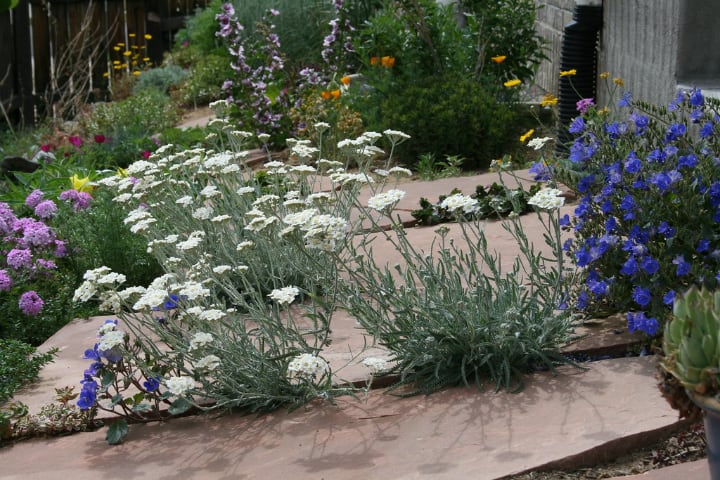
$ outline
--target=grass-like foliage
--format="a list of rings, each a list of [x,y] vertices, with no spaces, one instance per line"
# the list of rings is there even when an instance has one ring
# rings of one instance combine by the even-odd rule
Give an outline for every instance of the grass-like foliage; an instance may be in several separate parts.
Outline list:
[[[46,353],[37,353],[35,347],[17,340],[7,339],[0,339],[0,405],[12,397],[17,390],[24,385],[36,379],[42,367],[52,361],[57,350],[52,350]]]

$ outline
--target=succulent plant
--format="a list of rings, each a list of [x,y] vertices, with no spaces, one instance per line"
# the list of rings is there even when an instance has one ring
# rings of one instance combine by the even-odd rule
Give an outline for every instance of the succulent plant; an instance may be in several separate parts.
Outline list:
[[[720,392],[720,343],[718,339],[720,332],[720,291],[711,291],[703,288],[691,287],[684,296],[675,300],[672,320],[666,325],[663,341],[664,358],[661,363],[663,368],[678,379],[687,390],[695,394],[707,396]]]

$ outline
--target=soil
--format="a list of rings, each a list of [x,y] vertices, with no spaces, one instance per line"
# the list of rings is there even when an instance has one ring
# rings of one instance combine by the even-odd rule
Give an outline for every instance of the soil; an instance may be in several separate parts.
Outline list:
[[[584,480],[605,479],[643,473],[655,469],[662,468],[681,463],[699,460],[706,458],[706,448],[703,422],[699,421],[691,424],[685,429],[675,433],[656,443],[622,456],[611,462],[590,467],[573,470],[558,470],[536,471],[508,477],[507,480]]]

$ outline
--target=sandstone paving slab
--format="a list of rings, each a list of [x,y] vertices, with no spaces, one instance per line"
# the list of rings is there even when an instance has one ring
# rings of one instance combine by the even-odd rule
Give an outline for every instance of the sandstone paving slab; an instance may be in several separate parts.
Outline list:
[[[642,474],[618,477],[614,477],[608,480],[711,480],[710,472],[708,467],[707,460],[698,460],[698,461],[683,463],[660,469],[651,470]]]
[[[531,376],[520,394],[481,392],[474,388],[453,388],[427,396],[399,398],[373,390],[364,401],[341,397],[334,406],[321,401],[290,413],[282,412],[257,416],[196,416],[143,425],[132,425],[125,443],[114,448],[104,443],[105,429],[63,437],[22,441],[0,449],[3,480],[62,479],[71,476],[74,480],[129,478],[248,479],[275,479],[290,475],[299,479],[363,479],[376,477],[398,479],[498,479],[572,457],[580,464],[606,445],[623,441],[628,448],[653,441],[653,437],[677,424],[677,414],[658,393],[654,378],[656,358],[634,357],[591,363],[589,370],[565,369],[556,377],[546,372]]]

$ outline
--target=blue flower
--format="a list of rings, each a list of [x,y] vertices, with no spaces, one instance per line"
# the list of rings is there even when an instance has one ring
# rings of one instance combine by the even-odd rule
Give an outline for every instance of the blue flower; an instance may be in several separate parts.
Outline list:
[[[675,297],[676,295],[675,291],[671,289],[663,296],[663,304],[671,306],[674,304]]]
[[[684,124],[680,124],[676,123],[671,125],[668,129],[666,133],[665,140],[667,142],[671,142],[685,135],[687,128]]]
[[[538,161],[533,164],[529,170],[529,173],[534,174],[534,181],[548,181],[553,177],[554,169],[553,167],[546,164],[542,161]]]
[[[647,306],[650,302],[652,298],[650,291],[646,289],[639,286],[635,286],[632,292],[632,297],[635,302],[639,305],[643,307]]]
[[[583,118],[584,117],[579,116],[575,118],[574,118],[570,125],[568,129],[569,132],[573,134],[578,134],[583,132],[585,128],[585,122]]]
[[[693,90],[690,94],[690,104],[695,107],[700,107],[704,105],[704,99],[700,89],[694,89]]]
[[[617,221],[614,217],[610,217],[606,220],[605,224],[605,228],[606,232],[611,233],[615,231],[618,225],[617,226]]]
[[[711,122],[706,122],[702,127],[700,131],[700,134],[701,138],[706,138],[712,135],[714,126]]]
[[[631,194],[626,194],[623,198],[621,202],[620,207],[623,211],[630,211],[634,209],[635,208],[635,204],[634,199]]]
[[[562,245],[563,251],[569,252],[571,249],[573,245],[573,239],[568,239],[563,242],[563,247]]]
[[[709,187],[708,191],[711,201],[711,205],[716,208],[720,205],[720,182],[715,182]]]
[[[638,313],[627,312],[626,316],[628,323],[628,331],[633,332],[639,330],[651,336],[655,335],[659,327],[658,321],[654,318],[647,318],[644,312],[636,312]]]
[[[96,343],[92,349],[86,349],[83,356],[84,359],[93,360],[99,361],[101,357],[99,352],[98,349],[98,344]]]
[[[619,162],[616,162],[606,167],[605,166],[606,176],[606,181],[611,185],[616,185],[622,182],[621,166]]]
[[[625,171],[632,174],[637,173],[641,170],[642,164],[640,160],[636,155],[634,151],[631,151],[628,155],[624,163]]]
[[[575,260],[576,264],[580,267],[584,267],[588,265],[591,261],[591,256],[587,250],[583,249],[584,250],[578,250],[575,254]]]
[[[621,107],[629,107],[631,103],[632,97],[632,96],[631,92],[626,92],[622,95],[621,99],[618,102],[618,106]]]
[[[628,126],[624,123],[613,122],[610,124],[606,124],[605,129],[611,139],[616,139],[626,132]]]
[[[582,177],[578,183],[578,191],[581,193],[586,193],[592,186],[595,180],[595,176],[592,174]]]
[[[581,310],[585,308],[586,308],[590,301],[590,297],[586,290],[582,290],[578,296],[577,300],[576,301],[576,307]]]
[[[649,183],[656,187],[662,192],[666,191],[670,186],[672,182],[670,178],[667,173],[663,172],[658,172],[650,177]]]
[[[606,199],[600,207],[601,211],[605,214],[607,214],[611,213],[613,209],[613,205],[610,199]]]
[[[570,225],[570,218],[568,214],[563,215],[565,216],[559,218],[559,225],[562,226],[566,226]]]
[[[631,256],[625,261],[620,271],[623,275],[634,276],[638,271],[638,266],[635,257]]]
[[[609,284],[604,280],[600,280],[592,278],[588,278],[586,282],[587,287],[591,292],[597,296],[606,296],[609,292]]]
[[[644,133],[646,129],[649,124],[649,120],[647,116],[635,113],[632,113],[629,118],[635,123],[636,131],[636,135],[640,136]]]
[[[656,274],[659,269],[659,264],[657,260],[650,256],[646,256],[641,259],[640,264],[641,268],[646,272],[651,275]]]
[[[658,232],[663,235],[667,238],[670,238],[674,236],[676,232],[677,231],[666,222],[664,220],[658,227]]]
[[[664,151],[658,148],[649,153],[648,156],[648,160],[652,162],[658,163],[662,163],[666,160],[666,155]]]
[[[83,385],[76,404],[81,410],[85,410],[89,409],[95,405],[98,386],[95,381],[83,381],[82,384]]]
[[[692,154],[684,156],[680,156],[678,159],[678,169],[683,168],[693,168],[697,165],[698,161],[697,155]]]
[[[708,251],[710,243],[709,240],[705,239],[701,239],[698,243],[696,250],[698,253],[703,253]]]
[[[158,389],[160,385],[160,378],[158,377],[149,377],[144,383],[143,381],[143,386],[147,392],[152,392]]]
[[[683,255],[679,255],[671,262],[677,266],[676,271],[676,275],[683,276],[689,274],[691,270],[691,265],[687,262],[685,260]]]

